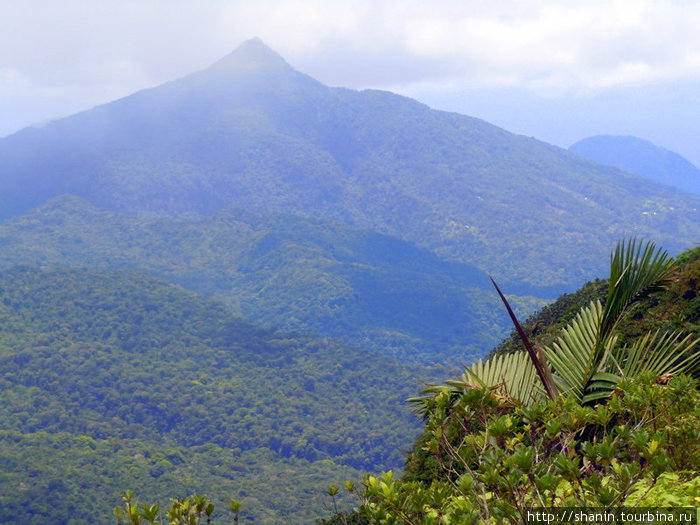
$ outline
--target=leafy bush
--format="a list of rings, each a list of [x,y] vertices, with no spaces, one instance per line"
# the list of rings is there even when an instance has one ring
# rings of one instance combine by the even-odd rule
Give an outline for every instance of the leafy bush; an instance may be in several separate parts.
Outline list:
[[[167,521],[170,525],[198,525],[206,523],[208,525],[212,522],[212,516],[214,512],[214,505],[207,496],[195,494],[184,498],[171,500],[171,505],[165,514]],[[114,508],[114,514],[118,525],[147,525],[162,525],[163,509],[156,503],[150,505],[134,500],[134,491],[126,491],[123,495],[124,506]],[[240,511],[240,503],[235,500],[230,500],[229,507],[234,516],[234,524],[238,524]]]
[[[608,507],[627,505],[694,505],[693,492],[700,482],[700,393],[694,380],[687,376],[676,377],[661,385],[652,374],[643,374],[635,379],[623,380],[605,405],[581,406],[571,396],[538,402],[527,407],[491,388],[473,388],[465,390],[456,401],[446,392],[440,393],[428,415],[422,445],[411,454],[404,480],[396,480],[391,472],[367,477],[362,511],[376,524],[521,523],[527,507],[560,506]],[[433,460],[440,466],[436,474],[419,480],[418,473]]]

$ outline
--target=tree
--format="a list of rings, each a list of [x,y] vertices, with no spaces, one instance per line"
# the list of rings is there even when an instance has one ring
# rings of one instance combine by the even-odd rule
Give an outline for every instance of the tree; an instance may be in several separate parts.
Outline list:
[[[194,494],[188,497],[171,500],[171,507],[166,511],[167,524],[172,525],[198,525],[206,523],[208,525],[212,522],[212,516],[214,512],[214,505],[206,495]],[[147,505],[134,500],[134,491],[126,491],[123,496],[124,508],[116,507],[114,513],[118,525],[139,525],[143,524],[158,525],[165,522],[157,520],[162,519],[161,510],[158,504]],[[238,523],[240,510],[240,503],[234,500],[230,500],[230,509],[234,516],[234,523]]]

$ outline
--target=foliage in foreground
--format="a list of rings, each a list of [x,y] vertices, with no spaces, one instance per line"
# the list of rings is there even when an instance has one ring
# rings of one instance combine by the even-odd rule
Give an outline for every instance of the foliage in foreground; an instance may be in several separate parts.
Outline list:
[[[644,374],[635,379],[622,381],[608,402],[594,407],[581,406],[571,397],[536,402],[528,408],[491,388],[471,388],[454,401],[447,392],[440,393],[428,416],[425,435],[409,459],[404,480],[395,480],[391,472],[368,477],[361,511],[371,523],[421,525],[460,523],[521,523],[527,507],[562,506],[615,507],[624,505],[649,506],[660,504],[678,506],[697,506],[694,489],[700,485],[700,393],[694,380],[687,376],[676,377],[661,385],[652,374]]]
[[[631,316],[621,321],[620,326],[622,341],[631,341],[643,335],[660,329],[694,334],[696,338],[700,338],[700,247],[684,252],[675,258],[676,267],[669,286],[664,292],[638,301],[636,309]],[[562,295],[555,301],[540,310],[521,323],[524,330],[535,346],[549,347],[556,341],[563,328],[576,317],[581,308],[595,300],[604,302],[608,291],[608,280],[597,279],[586,284],[574,293]],[[488,356],[512,353],[522,349],[522,341],[514,328],[509,337]]]
[[[193,494],[192,496],[172,500],[170,508],[166,511],[165,516],[169,525],[198,525],[206,523],[208,525],[212,522],[212,516],[214,512],[214,505],[206,495]],[[134,500],[134,491],[126,491],[123,496],[124,507],[115,507],[114,514],[118,525],[162,525],[163,509],[156,503],[150,505]],[[240,511],[240,501],[230,500],[229,507],[233,515],[233,523],[238,524]]]
[[[545,350],[499,354],[466,370],[461,379],[425,390],[430,395],[415,400],[426,419],[426,429],[409,457],[403,480],[395,480],[391,472],[366,479],[363,505],[351,518],[373,524],[522,523],[527,507],[556,506],[596,507],[643,506],[696,506],[700,480],[700,395],[696,378],[683,373],[698,374],[697,330],[688,324],[697,313],[682,316],[684,323],[657,322],[634,334],[629,321],[643,318],[655,293],[668,286],[675,297],[679,285],[693,287],[682,294],[684,302],[696,299],[697,251],[685,256],[679,271],[665,253],[648,243],[627,242],[619,244],[611,259],[611,282],[604,304],[594,299],[564,324],[557,339],[550,338]],[[335,515],[326,525],[348,523],[347,516]],[[675,324],[692,335],[682,335]],[[524,344],[529,345],[528,337],[521,334]]]
[[[694,371],[700,363],[700,356],[696,350],[699,339],[688,333],[658,329],[646,333],[632,342],[623,341],[620,325],[636,313],[641,302],[670,286],[676,269],[674,260],[652,243],[630,240],[618,244],[611,257],[609,284],[605,301],[594,300],[580,309],[576,316],[563,327],[558,338],[548,346],[535,350],[498,286],[494,283],[511,317],[526,350],[503,356],[498,354],[485,362],[480,361],[467,370],[461,380],[427,389],[423,393],[436,394],[446,389],[456,392],[474,386],[499,386],[508,395],[527,405],[546,394],[552,400],[560,393],[573,398],[581,405],[592,405],[609,397],[620,381],[647,371],[662,376]],[[413,399],[424,412],[433,400],[432,395]]]

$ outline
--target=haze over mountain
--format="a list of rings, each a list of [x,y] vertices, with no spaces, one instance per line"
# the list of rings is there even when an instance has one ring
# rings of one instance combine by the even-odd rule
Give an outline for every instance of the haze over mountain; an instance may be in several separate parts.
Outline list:
[[[571,146],[570,150],[600,163],[607,164],[644,176],[653,181],[673,186],[687,192],[700,195],[700,169],[682,156],[638,137],[624,136],[599,135],[582,139]]]
[[[700,200],[616,169],[598,165],[559,148],[507,132],[475,118],[433,110],[412,100],[385,92],[329,88],[295,70],[259,40],[251,40],[209,68],[186,77],[38,128],[29,128],[0,140],[0,218],[21,214],[62,193],[73,193],[100,207],[131,214],[206,215],[231,206],[262,215],[285,213],[321,218],[394,235],[431,250],[445,259],[472,263],[504,280],[565,288],[600,273],[610,247],[622,236],[637,235],[651,238],[676,252],[700,237]]]

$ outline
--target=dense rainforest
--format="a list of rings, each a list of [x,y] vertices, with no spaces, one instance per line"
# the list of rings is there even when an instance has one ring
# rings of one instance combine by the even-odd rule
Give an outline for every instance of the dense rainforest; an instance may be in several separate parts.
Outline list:
[[[547,388],[537,380],[532,366],[510,338],[486,362],[473,365],[459,378],[425,389],[422,396],[410,399],[426,421],[424,430],[409,453],[401,477],[388,472],[346,480],[342,492],[334,482],[327,486],[326,498],[336,515],[317,522],[326,525],[497,523],[523,523],[530,512],[553,511],[557,507],[593,508],[610,514],[662,506],[679,523],[694,523],[700,485],[700,392],[698,388],[700,325],[700,248],[685,252],[675,261],[653,246],[632,241],[620,244],[612,258],[610,279],[591,282],[575,293],[565,295],[523,323],[526,342],[543,347],[559,393],[547,399]],[[116,515],[154,523],[169,507],[137,505],[128,492]],[[188,512],[194,523],[204,523],[203,505],[210,500],[197,496],[174,500],[168,513]],[[584,373],[571,372],[591,359],[597,363]],[[349,506],[353,500],[360,504],[357,510],[338,512],[338,505]],[[240,502],[231,502],[237,520]]]
[[[82,523],[99,515],[105,521],[127,488],[136,489],[142,500],[167,502],[171,496],[201,492],[210,494],[217,509],[214,519],[223,519],[229,497],[241,503],[241,519],[250,523],[309,522],[337,503],[347,507],[360,495],[364,511],[331,519],[364,520],[374,498],[380,515],[391,502],[376,492],[387,487],[416,504],[414,494],[432,494],[429,488],[443,480],[441,466],[430,451],[431,419],[408,457],[403,478],[365,477],[363,473],[398,467],[419,426],[404,401],[420,389],[418,378],[436,378],[435,371],[402,366],[387,358],[326,339],[253,327],[234,316],[226,305],[135,271],[101,271],[82,268],[51,269],[19,264],[0,271],[0,359],[2,364],[0,454],[3,486],[20,488],[2,492],[3,522]],[[680,254],[660,293],[640,294],[630,315],[619,317],[617,342],[624,345],[656,330],[678,330],[700,336],[700,248]],[[636,407],[618,406],[617,423],[650,398],[665,408],[667,433],[649,434],[648,421],[640,416],[635,442],[624,442],[644,459],[642,447],[652,443],[691,451],[698,432],[696,414],[685,409],[697,406],[696,384],[675,379],[661,392],[653,377],[649,382],[623,383]],[[560,298],[523,323],[528,336],[544,347],[551,346],[588,303],[607,300],[610,282],[598,280]],[[683,501],[695,490],[697,465],[668,464],[657,468],[650,502]],[[482,427],[514,417],[511,439],[521,439],[516,429],[530,425],[501,392],[471,400],[462,409],[483,415]],[[324,494],[324,488],[345,479],[355,479],[353,494]],[[541,414],[566,418],[576,406],[541,406]],[[508,356],[518,352],[517,338],[510,338],[493,355]],[[593,408],[582,414],[587,425],[597,416]],[[450,407],[440,425],[454,425]],[[564,439],[573,439],[583,427],[573,427]],[[614,444],[631,438],[611,433]],[[669,398],[669,388],[686,397]],[[672,420],[686,425],[682,434]],[[499,446],[508,440],[484,441]],[[686,349],[697,353],[697,341]],[[674,453],[661,447],[668,458]]]
[[[260,523],[309,522],[322,506],[322,487],[338,475],[357,476],[363,471],[401,465],[401,450],[408,447],[417,429],[417,422],[403,401],[418,390],[426,370],[400,365],[390,359],[329,340],[257,328],[234,317],[224,305],[162,281],[132,272],[105,272],[83,269],[41,269],[29,266],[17,266],[0,272],[0,407],[1,523],[64,523],[107,522],[124,489],[139,488],[145,497],[167,500],[167,496],[197,491],[240,500],[248,515]]]
[[[106,270],[140,270],[217,299],[253,324],[341,339],[351,345],[376,350],[394,358],[430,365],[456,357],[469,361],[483,355],[507,334],[507,317],[500,309],[486,274],[469,264],[444,262],[434,254],[395,237],[320,220],[289,216],[262,217],[231,208],[208,218],[135,217],[99,209],[79,197],[63,195],[22,216],[0,223],[0,268],[20,264],[100,268]],[[529,312],[543,301],[525,295],[512,299]]]

